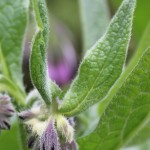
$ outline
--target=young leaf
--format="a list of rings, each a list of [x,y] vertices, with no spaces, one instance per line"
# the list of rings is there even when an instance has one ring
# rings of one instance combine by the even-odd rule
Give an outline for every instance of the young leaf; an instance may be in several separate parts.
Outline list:
[[[60,107],[60,112],[61,112],[68,116],[75,115],[80,112],[86,109],[95,103],[103,99],[107,94],[119,76],[121,72],[123,67],[127,49],[131,33],[133,14],[135,6],[135,0],[124,0],[120,8],[112,20],[106,33],[86,54],[80,66],[78,74],[76,78],[68,91],[64,97],[64,101]]]
[[[45,1],[41,0],[33,0],[33,4],[35,13],[36,20],[38,28],[38,30],[33,41],[32,48],[32,50],[30,60],[30,72],[33,84],[37,89],[41,95],[46,104],[50,104],[51,99],[59,92],[60,92],[60,89],[49,79],[47,67],[47,55],[46,51],[48,42],[48,35],[49,31],[48,28],[49,28],[47,11]]]
[[[82,150],[87,149],[85,150],[92,149],[103,149],[108,150],[113,149],[117,150],[125,146],[131,142],[135,135],[136,136],[142,130],[144,126],[150,122],[150,67],[150,46],[143,55],[139,62],[138,62],[133,70],[126,79],[116,94],[110,102],[106,110],[102,116],[98,125],[96,129],[93,133],[86,137],[79,139],[79,143]]]
[[[27,0],[21,1],[23,0],[0,0],[0,39],[1,49],[4,56],[6,60],[6,64],[5,69],[7,65],[7,67],[12,80],[18,85],[21,87],[22,87],[22,51],[22,45],[23,37],[24,35],[27,22],[27,12],[29,1]]]
[[[83,35],[84,49],[85,51],[89,49],[95,42],[96,41],[103,35],[106,28],[109,23],[109,12],[106,0],[79,0],[79,1],[81,16],[82,25]]]

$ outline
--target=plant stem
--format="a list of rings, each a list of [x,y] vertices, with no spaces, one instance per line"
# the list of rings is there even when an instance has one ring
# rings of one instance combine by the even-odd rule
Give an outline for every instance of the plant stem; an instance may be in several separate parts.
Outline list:
[[[19,130],[20,136],[19,134],[20,138],[21,148],[23,150],[28,150],[27,144],[26,141],[27,137],[26,139],[26,132],[24,127],[22,123],[20,121],[19,123]]]

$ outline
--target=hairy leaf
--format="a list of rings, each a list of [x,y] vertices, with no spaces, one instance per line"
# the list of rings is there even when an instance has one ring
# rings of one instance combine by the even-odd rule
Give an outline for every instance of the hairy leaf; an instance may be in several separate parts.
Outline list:
[[[7,66],[12,80],[18,85],[22,88],[22,49],[21,51],[22,47],[23,37],[24,35],[27,22],[27,12],[29,1],[27,0],[21,1],[23,0],[0,0],[0,41],[2,52],[6,60],[6,64],[5,68]]]
[[[110,102],[106,110],[102,116],[100,120],[99,124],[94,132],[88,136],[81,139],[79,141],[80,146],[82,150],[87,149],[85,150],[92,149],[102,149],[109,150],[111,149],[116,150],[129,144],[132,140],[143,128],[150,120],[150,65],[150,48],[148,48],[142,57],[133,70],[126,79],[116,94]]]
[[[131,62],[130,62],[128,66],[122,75],[117,82],[113,87],[110,93],[109,92],[109,96],[100,104],[100,114],[102,114],[112,98],[116,93],[123,83],[124,81],[131,72],[139,60],[144,51],[144,49],[146,49],[150,44],[150,23],[149,23],[142,37],[138,47],[135,55]],[[130,144],[134,145],[133,144],[135,145],[140,143],[144,141],[149,138],[149,131],[150,127],[149,126],[149,122],[138,134],[137,133],[131,143],[128,144],[132,145]]]
[[[87,52],[80,66],[78,74],[76,78],[68,91],[64,97],[64,101],[61,106],[60,109],[61,112],[68,116],[75,115],[80,112],[86,109],[95,103],[103,99],[107,94],[119,76],[121,72],[123,67],[127,49],[130,37],[134,10],[135,6],[135,0],[124,0],[120,8],[112,20],[105,35]]]
[[[109,24],[109,12],[106,0],[79,0],[81,16],[82,25],[83,33],[84,49],[85,51],[89,49],[104,33],[108,24]]]
[[[44,1],[42,0],[33,0],[33,4],[35,13],[36,20],[38,28],[38,30],[33,40],[32,47],[32,49],[30,61],[30,72],[33,84],[37,89],[41,95],[44,101],[48,104],[50,104],[50,102],[52,99],[60,90],[49,78],[47,67],[47,55],[46,51],[48,42],[48,38],[49,28],[47,10],[46,5]]]

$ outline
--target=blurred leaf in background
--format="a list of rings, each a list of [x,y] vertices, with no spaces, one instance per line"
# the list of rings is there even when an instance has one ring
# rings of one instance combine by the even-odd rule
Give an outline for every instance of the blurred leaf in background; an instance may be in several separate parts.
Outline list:
[[[0,20],[4,20],[0,22],[0,31],[1,31],[0,35],[1,55],[5,57],[6,61],[5,69],[7,65],[8,70],[7,77],[16,83],[19,87],[23,88],[22,81],[22,48],[23,40],[27,22],[27,11],[29,3],[29,1],[27,0],[23,1],[19,0],[13,0],[11,1],[7,0],[5,0],[0,1]]]
[[[51,14],[53,15],[59,20],[67,26],[72,33],[74,38],[75,38],[75,47],[78,52],[82,51],[81,50],[81,34],[80,19],[79,8],[78,4],[78,0],[62,0],[64,1],[58,0],[47,0],[48,7]]]
[[[139,42],[140,39],[147,25],[150,20],[150,0],[137,0],[137,3],[134,17],[133,30],[133,38],[137,41],[135,42]],[[121,4],[122,0],[107,0],[110,2],[110,5],[111,9],[113,15],[114,13],[119,6]]]
[[[100,38],[105,32],[110,19],[109,16],[110,15],[109,12],[108,4],[106,0],[77,0],[79,1],[80,13],[82,25],[83,42],[84,52],[85,52],[93,46]]]
[[[146,0],[142,1],[143,0],[137,0],[136,8],[134,16],[133,29],[132,36],[128,52],[127,62],[125,63],[129,64],[128,63],[132,57],[140,40],[145,29],[150,20],[149,14],[150,14],[149,8],[150,4],[150,0]],[[111,15],[113,15],[119,6],[121,4],[122,0],[108,0],[109,4],[110,12],[111,10]]]

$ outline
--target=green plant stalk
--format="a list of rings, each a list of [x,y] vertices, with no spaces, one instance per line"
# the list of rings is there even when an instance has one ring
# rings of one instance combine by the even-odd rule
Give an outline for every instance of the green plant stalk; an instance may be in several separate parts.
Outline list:
[[[6,84],[1,82],[0,91],[0,92],[5,91],[5,92],[7,91],[16,101],[18,105],[19,106],[21,107],[25,107],[25,95],[22,93],[20,91],[13,83],[13,81],[12,83],[9,79],[8,81],[4,76],[3,79],[5,79],[6,82],[10,84]],[[23,128],[21,123],[19,123],[19,129],[20,137],[21,145],[23,150],[27,150],[26,143],[25,144],[26,139],[25,132]],[[2,76],[0,76],[0,81],[2,78]]]
[[[24,97],[26,97],[25,91],[22,90],[21,87],[17,86],[14,82],[13,80],[12,82],[12,78],[11,78],[7,63],[3,54],[3,52],[0,44],[0,62],[2,65],[2,72],[4,76],[5,80],[7,79],[5,77],[7,77],[9,81],[8,81],[10,85],[14,88],[11,89],[11,88],[8,87],[7,89],[9,89],[9,94],[10,92],[12,96],[16,98],[17,102],[22,104],[24,100]],[[2,87],[0,87],[1,91],[3,90]],[[14,92],[12,89],[15,89]],[[6,89],[6,88],[7,87],[3,88]]]
[[[7,92],[14,98],[17,103],[18,106],[20,107],[24,107],[25,105],[25,99],[26,95],[22,92],[21,93],[21,89],[18,89],[20,88],[16,86],[13,82],[2,75],[0,75],[0,92]],[[25,131],[24,131],[22,126],[20,122],[19,124],[19,132],[21,136],[20,137],[21,145],[23,148],[23,150],[27,150],[26,146],[27,145],[23,142],[27,140],[24,139],[26,138],[24,134],[25,134]]]
[[[14,97],[18,105],[22,106],[23,108],[25,105],[25,95],[22,93],[20,91],[17,86],[14,85],[13,82],[2,75],[0,75],[0,92],[4,92],[4,91],[9,93],[12,97]]]
[[[9,70],[8,70],[6,62],[4,57],[3,54],[2,49],[0,44],[0,62],[2,65],[2,71],[4,75],[10,79],[11,78],[10,75]]]
[[[19,124],[19,131],[20,141],[22,148],[21,146],[22,150],[28,150],[27,143],[26,145],[26,140],[27,138],[25,129],[22,123],[20,121]]]
[[[1,75],[0,76],[0,81],[4,81],[5,79],[5,82],[1,82],[0,88],[0,92],[6,91],[14,98],[17,103],[19,107],[25,107],[25,97],[26,97],[24,93],[20,92],[20,89],[16,86],[9,80]],[[19,123],[19,131],[20,135],[21,139],[20,137],[21,145],[23,150],[27,150],[25,141],[26,141],[25,131],[24,131],[21,123]],[[8,84],[5,84],[6,83]]]

